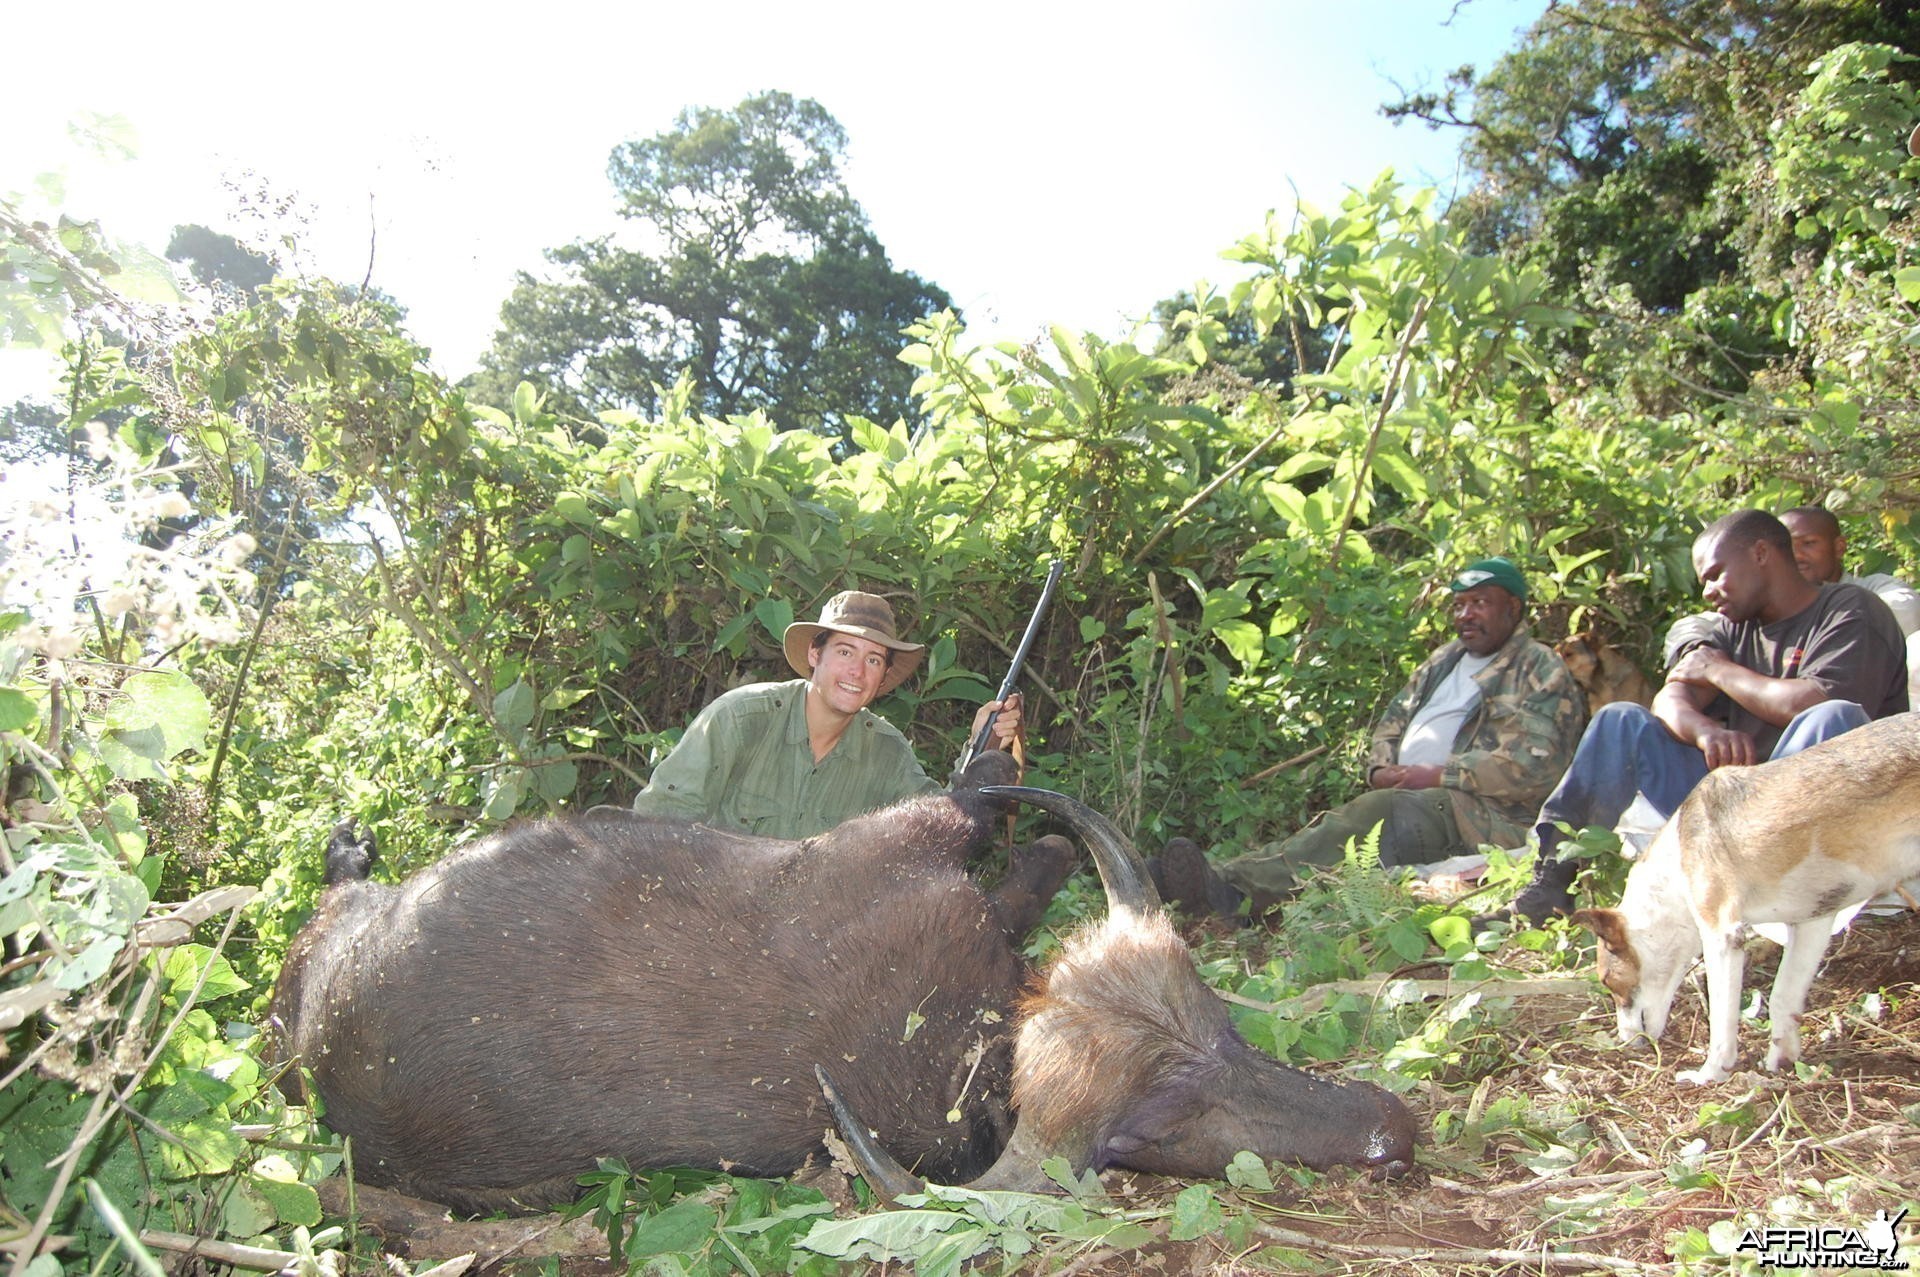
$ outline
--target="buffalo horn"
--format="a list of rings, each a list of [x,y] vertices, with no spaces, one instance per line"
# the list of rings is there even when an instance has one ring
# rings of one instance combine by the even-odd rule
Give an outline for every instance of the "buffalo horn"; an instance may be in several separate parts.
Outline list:
[[[816,1076],[857,1169],[880,1200],[891,1203],[903,1195],[925,1192],[925,1181],[904,1169],[877,1141],[867,1126],[848,1108],[823,1066],[815,1065]],[[1030,1137],[1023,1138],[1018,1123],[1009,1142],[992,1166],[965,1187],[975,1191],[1042,1192],[1050,1185],[1040,1165],[1052,1152],[1034,1147]]]
[[[1127,838],[1105,817],[1079,800],[1053,791],[1030,787],[993,785],[981,788],[981,794],[1021,801],[1062,817],[1090,850],[1105,887],[1110,915],[1125,910],[1138,916],[1159,909],[1161,903],[1143,860]]]
[[[1110,916],[1125,913],[1137,916],[1158,910],[1161,904],[1144,862],[1127,838],[1103,816],[1077,799],[1037,787],[982,786],[981,794],[1024,802],[1061,817],[1089,848],[1104,884]],[[879,1197],[890,1202],[901,1195],[922,1192],[926,1183],[903,1168],[877,1141],[864,1123],[848,1109],[823,1067],[817,1064],[815,1073],[858,1170]],[[1011,1138],[993,1165],[967,1187],[976,1191],[1045,1191],[1050,1184],[1040,1164],[1061,1150],[1040,1148],[1023,1123],[1016,1122]]]
[[[851,1112],[823,1066],[815,1064],[816,1077],[857,1168],[875,1194],[888,1203],[902,1195],[924,1191],[924,1181],[908,1172],[880,1145],[864,1122]]]

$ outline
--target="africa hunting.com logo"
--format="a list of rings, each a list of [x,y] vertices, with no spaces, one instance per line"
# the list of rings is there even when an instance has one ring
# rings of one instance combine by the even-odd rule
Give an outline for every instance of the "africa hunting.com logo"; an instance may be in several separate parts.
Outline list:
[[[1758,1263],[1780,1268],[1861,1268],[1885,1270],[1907,1270],[1910,1263],[1899,1257],[1900,1243],[1898,1228],[1908,1213],[1905,1207],[1890,1219],[1884,1209],[1877,1211],[1874,1219],[1858,1229],[1838,1226],[1777,1226],[1745,1229],[1736,1247],[1736,1253],[1753,1252]]]

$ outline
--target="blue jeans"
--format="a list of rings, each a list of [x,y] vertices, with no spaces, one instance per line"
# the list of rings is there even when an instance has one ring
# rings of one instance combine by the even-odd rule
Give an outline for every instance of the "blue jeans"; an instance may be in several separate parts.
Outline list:
[[[1648,709],[1628,701],[1604,705],[1591,719],[1566,774],[1544,803],[1534,828],[1539,848],[1537,864],[1549,863],[1562,837],[1555,822],[1563,822],[1575,830],[1595,825],[1611,829],[1639,792],[1663,819],[1670,817],[1707,772],[1704,755],[1696,748],[1675,739]],[[1828,700],[1798,713],[1785,729],[1769,758],[1781,758],[1869,722],[1863,707],[1851,701]]]

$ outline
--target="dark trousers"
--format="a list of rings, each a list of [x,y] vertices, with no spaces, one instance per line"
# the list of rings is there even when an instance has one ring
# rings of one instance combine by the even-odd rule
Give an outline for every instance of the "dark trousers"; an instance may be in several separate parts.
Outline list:
[[[1384,866],[1429,863],[1473,850],[1460,839],[1451,807],[1457,791],[1437,787],[1417,790],[1375,789],[1324,813],[1297,834],[1220,865],[1219,874],[1245,894],[1261,899],[1289,897],[1297,888],[1302,870],[1340,864],[1349,840],[1362,841],[1376,825],[1381,826],[1380,863]]]

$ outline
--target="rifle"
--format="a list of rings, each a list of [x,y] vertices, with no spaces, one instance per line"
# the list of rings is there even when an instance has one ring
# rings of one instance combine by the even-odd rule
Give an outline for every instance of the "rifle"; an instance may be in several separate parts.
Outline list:
[[[1051,561],[1047,577],[1039,600],[1014,655],[1006,677],[1000,687],[995,699],[1004,702],[1013,692],[1025,659],[1051,601],[1063,569],[1063,561],[1056,558]],[[963,752],[959,765],[962,771],[986,745],[1000,711],[996,710],[989,714],[980,731]]]

